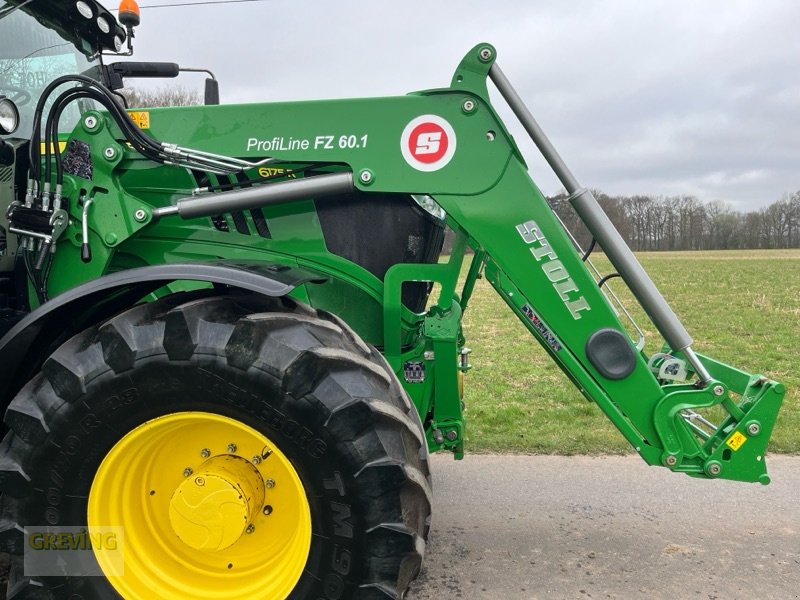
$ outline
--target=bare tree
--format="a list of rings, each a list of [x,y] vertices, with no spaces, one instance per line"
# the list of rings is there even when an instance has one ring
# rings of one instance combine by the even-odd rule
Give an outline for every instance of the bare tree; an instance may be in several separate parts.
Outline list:
[[[172,106],[190,106],[202,104],[202,100],[198,91],[180,86],[167,86],[156,89],[142,89],[130,87],[121,89],[120,92],[126,100],[128,106],[132,108],[163,107]]]
[[[676,250],[774,248],[800,248],[800,190],[784,196],[773,204],[760,210],[744,213],[735,211],[726,203],[719,201],[706,203],[692,196],[657,197],[642,195],[612,197],[593,189],[594,195],[630,247],[636,251],[651,250]],[[550,205],[583,247],[589,246],[591,236],[570,205],[567,194],[563,192],[548,199]]]

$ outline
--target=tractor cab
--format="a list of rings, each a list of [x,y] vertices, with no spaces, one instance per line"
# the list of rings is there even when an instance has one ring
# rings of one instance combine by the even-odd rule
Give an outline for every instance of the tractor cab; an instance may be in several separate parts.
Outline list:
[[[99,65],[102,51],[120,50],[127,36],[112,14],[95,1],[83,1],[68,3],[52,0],[37,0],[33,2],[11,0],[0,3],[0,39],[4,40],[0,48],[0,96],[14,103],[19,112],[19,120],[13,132],[0,123],[2,137],[28,138],[37,100],[48,83],[62,75],[84,73]],[[74,124],[65,119],[62,124],[67,127]]]

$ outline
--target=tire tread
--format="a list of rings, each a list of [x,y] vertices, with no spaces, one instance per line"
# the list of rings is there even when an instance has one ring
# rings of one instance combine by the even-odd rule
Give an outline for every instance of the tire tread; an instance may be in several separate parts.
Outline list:
[[[32,492],[31,477],[36,469],[28,463],[36,453],[31,449],[44,443],[69,416],[94,379],[108,373],[124,373],[153,358],[178,362],[206,356],[245,372],[254,369],[275,377],[282,390],[307,406],[308,418],[320,421],[359,466],[353,477],[360,501],[371,507],[364,515],[367,544],[364,549],[366,574],[355,594],[357,598],[400,598],[421,567],[430,519],[431,497],[430,476],[425,436],[416,410],[381,354],[366,343],[338,316],[286,299],[269,299],[251,296],[231,297],[200,292],[174,295],[146,305],[136,306],[68,340],[45,361],[40,375],[26,385],[9,407],[4,418],[11,429],[0,447],[0,490],[4,495],[0,517],[0,547],[20,557],[24,538],[19,505]],[[51,597],[41,583],[23,577],[9,583],[9,598]]]

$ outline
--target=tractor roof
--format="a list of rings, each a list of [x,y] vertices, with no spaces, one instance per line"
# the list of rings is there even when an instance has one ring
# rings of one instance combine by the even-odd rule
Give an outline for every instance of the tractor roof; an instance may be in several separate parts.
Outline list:
[[[67,39],[73,42],[80,51],[87,55],[93,55],[97,50],[113,52],[118,49],[126,38],[125,30],[120,26],[112,13],[95,0],[84,0],[80,2],[57,0],[34,0],[25,4],[25,0],[8,0],[8,4],[21,5],[21,10],[33,16],[47,27],[55,30]],[[78,8],[79,4],[85,5],[84,13],[88,7],[91,11],[91,16],[85,15]],[[109,32],[102,31],[100,24],[104,19]]]

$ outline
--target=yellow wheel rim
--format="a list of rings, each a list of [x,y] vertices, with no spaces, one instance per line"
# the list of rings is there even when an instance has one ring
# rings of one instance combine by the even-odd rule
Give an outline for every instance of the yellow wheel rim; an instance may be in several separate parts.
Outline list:
[[[113,587],[125,598],[264,598],[272,600],[285,598],[297,584],[307,561],[311,539],[311,519],[308,501],[300,479],[288,458],[262,434],[237,420],[210,413],[182,412],[156,418],[132,430],[117,443],[103,460],[91,486],[88,504],[89,533],[111,527],[122,529],[124,574],[118,576],[118,556],[95,547],[96,558]]]

